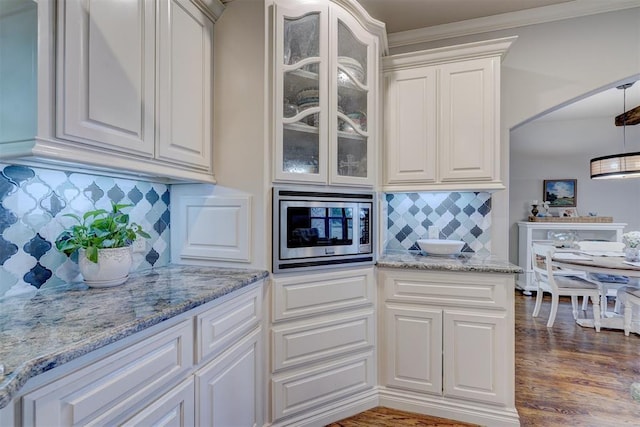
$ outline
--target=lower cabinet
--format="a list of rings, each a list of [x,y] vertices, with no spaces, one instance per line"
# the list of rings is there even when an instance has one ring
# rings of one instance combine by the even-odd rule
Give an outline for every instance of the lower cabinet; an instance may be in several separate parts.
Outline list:
[[[45,426],[49,425],[64,426],[94,424],[120,425],[147,407],[150,396],[159,397],[164,390],[170,390],[177,380],[187,374],[193,363],[193,343],[192,324],[188,318],[180,323],[130,347],[80,369],[30,393],[23,396],[23,425],[28,426]],[[190,400],[193,407],[193,396]]]
[[[262,344],[262,329],[258,328],[204,367],[195,373],[196,385],[199,394],[198,405],[198,425],[227,427],[238,426],[249,427],[262,425],[262,385],[261,368],[263,361],[261,348]]]
[[[520,425],[515,408],[514,327],[513,274],[420,271],[379,269],[380,292],[383,299],[379,316],[379,362],[381,391],[380,404],[483,425]]]
[[[1,420],[8,425],[41,426],[109,425],[114,426],[167,425],[188,427],[196,425],[226,427],[262,426],[264,418],[264,383],[262,325],[263,284],[260,282],[159,324],[147,330],[89,354],[35,378],[26,384],[23,395],[15,398],[11,404],[11,420]]]
[[[127,427],[142,426],[176,426],[187,427],[195,425],[195,396],[194,381],[191,377],[183,382],[142,410],[136,415],[121,425]]]
[[[273,425],[325,425],[374,406],[376,402],[375,311],[375,292],[374,267],[317,273],[290,275],[277,275],[273,280],[273,321],[271,327],[271,411]]]

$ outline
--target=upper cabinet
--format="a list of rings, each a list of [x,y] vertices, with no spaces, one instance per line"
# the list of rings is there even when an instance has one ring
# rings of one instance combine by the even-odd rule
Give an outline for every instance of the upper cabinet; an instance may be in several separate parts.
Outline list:
[[[81,166],[193,181],[215,182],[212,167],[212,106],[213,22],[223,10],[221,3],[214,11],[198,0],[141,0],[118,2],[108,2],[93,0],[69,0],[58,2],[37,2],[37,20],[40,43],[29,47],[37,52],[37,91],[37,130],[31,137],[19,140],[4,135],[6,129],[0,130],[0,160],[36,155],[38,160],[70,162]],[[8,45],[17,45],[3,32],[0,41],[0,54],[4,55]]]
[[[500,66],[501,58],[515,38],[507,38],[397,55],[383,58],[385,97],[384,130],[384,189],[388,191],[495,190],[504,188],[500,174]]]
[[[307,2],[277,1],[275,5],[274,45],[274,180],[279,181],[373,186],[375,179],[378,115],[378,62],[383,26],[376,26],[374,21],[362,22],[357,9],[349,9],[343,4],[325,1]]]

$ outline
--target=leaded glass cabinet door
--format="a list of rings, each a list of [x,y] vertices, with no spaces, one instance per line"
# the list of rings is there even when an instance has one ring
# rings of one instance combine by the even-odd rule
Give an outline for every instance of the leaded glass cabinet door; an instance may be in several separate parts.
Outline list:
[[[373,168],[375,160],[375,132],[377,124],[374,98],[377,81],[377,39],[367,31],[349,14],[339,7],[332,4],[330,8],[330,33],[331,37],[330,50],[330,119],[329,123],[330,143],[330,183],[361,185],[374,185]]]
[[[327,5],[297,2],[288,2],[287,7],[277,4],[275,9],[276,23],[276,36],[274,41],[275,59],[275,146],[274,167],[276,180],[315,182],[327,183],[328,132],[328,66]]]

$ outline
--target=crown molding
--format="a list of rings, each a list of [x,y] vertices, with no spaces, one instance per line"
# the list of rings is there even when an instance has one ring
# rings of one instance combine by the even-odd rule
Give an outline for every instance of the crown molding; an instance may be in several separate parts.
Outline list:
[[[383,57],[383,71],[398,70],[433,65],[453,60],[457,61],[487,57],[503,56],[511,46],[511,44],[517,40],[518,36],[511,36],[511,37],[475,42],[420,51],[415,51]]]
[[[388,37],[389,47],[392,48],[464,36],[514,28],[530,25],[556,21],[621,10],[640,7],[640,0],[574,0],[569,2],[514,12],[507,13],[418,29],[392,33]]]

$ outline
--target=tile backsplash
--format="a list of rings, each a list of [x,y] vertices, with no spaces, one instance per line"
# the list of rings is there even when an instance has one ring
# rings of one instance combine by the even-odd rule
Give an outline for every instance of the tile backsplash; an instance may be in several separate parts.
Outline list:
[[[124,179],[0,163],[0,297],[81,280],[75,256],[70,259],[55,249],[54,241],[61,231],[75,221],[62,215],[66,213],[74,213],[81,216],[84,212],[98,208],[111,210],[111,202],[134,205],[123,210],[129,214],[132,221],[141,225],[152,237],[145,242],[145,252],[134,253],[132,270],[168,265],[170,261],[170,188],[164,184]]]
[[[387,225],[386,250],[420,250],[415,242],[419,239],[428,238],[428,226],[436,226],[439,230],[439,239],[457,239],[465,241],[466,245],[463,250],[487,255],[491,254],[491,194],[486,192],[461,192],[439,193],[386,193]]]

